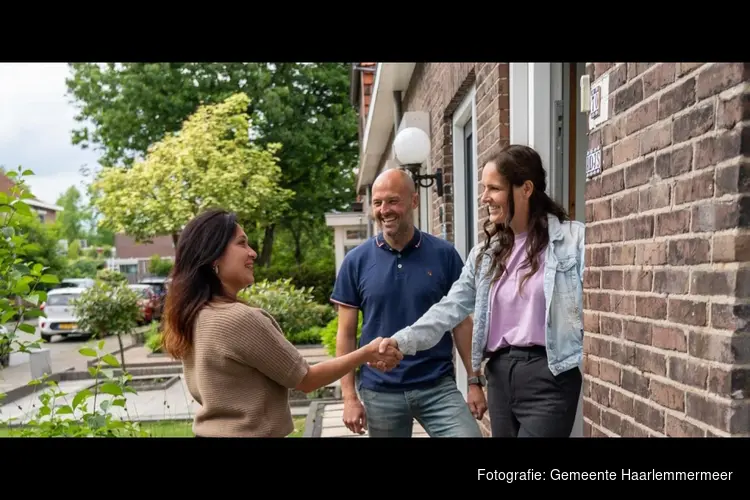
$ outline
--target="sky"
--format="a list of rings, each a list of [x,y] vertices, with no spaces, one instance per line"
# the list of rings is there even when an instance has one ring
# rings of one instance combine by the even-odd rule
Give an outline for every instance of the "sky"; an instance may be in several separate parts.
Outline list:
[[[70,74],[66,63],[0,63],[0,165],[9,170],[15,170],[19,165],[35,173],[26,180],[33,193],[40,201],[55,203],[60,195],[74,184],[85,195],[81,187],[86,179],[79,173],[82,165],[97,170],[97,152],[83,149],[71,144],[71,133],[77,124],[74,119],[76,108],[69,103],[70,99],[66,94],[65,78]]]

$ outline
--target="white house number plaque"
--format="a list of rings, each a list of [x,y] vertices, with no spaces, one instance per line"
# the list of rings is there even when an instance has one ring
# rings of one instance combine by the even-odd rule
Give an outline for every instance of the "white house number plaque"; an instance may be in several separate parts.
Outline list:
[[[594,149],[587,151],[586,160],[586,173],[587,179],[597,175],[601,173],[601,146]]]

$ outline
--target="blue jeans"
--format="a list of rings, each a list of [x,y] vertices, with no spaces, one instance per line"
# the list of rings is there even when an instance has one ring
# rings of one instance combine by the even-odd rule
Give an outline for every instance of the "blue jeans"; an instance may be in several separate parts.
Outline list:
[[[408,438],[412,436],[413,420],[417,420],[431,437],[483,437],[477,421],[470,412],[468,405],[452,377],[448,376],[440,379],[434,386],[424,389],[401,392],[379,392],[360,387],[359,393],[366,412],[368,433],[370,437],[399,437]]]

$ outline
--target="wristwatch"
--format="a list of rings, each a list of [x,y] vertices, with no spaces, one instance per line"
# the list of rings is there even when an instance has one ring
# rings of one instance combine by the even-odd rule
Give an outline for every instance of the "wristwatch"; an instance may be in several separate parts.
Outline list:
[[[479,376],[470,377],[468,380],[468,384],[472,385],[473,384],[480,385],[478,386],[482,387],[486,386],[486,379],[483,375],[479,375]]]

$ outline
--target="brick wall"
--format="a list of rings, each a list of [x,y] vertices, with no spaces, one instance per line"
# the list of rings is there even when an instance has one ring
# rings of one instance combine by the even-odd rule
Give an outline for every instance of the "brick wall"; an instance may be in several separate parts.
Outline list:
[[[491,149],[509,140],[508,67],[507,63],[419,63],[416,68],[405,96],[403,106],[403,111],[430,111],[431,142],[431,164],[433,169],[443,168],[444,195],[442,199],[437,196],[436,187],[432,188],[434,232],[440,234],[441,221],[439,217],[439,207],[443,207],[448,239],[453,241],[453,163],[452,124],[453,114],[472,86],[476,85],[476,95],[477,163],[479,169]],[[482,218],[478,223],[478,229],[481,235]],[[484,219],[486,214],[480,214]]]
[[[121,233],[115,234],[115,249],[117,258],[151,258],[154,254],[164,257],[175,257],[175,250],[171,236],[155,236],[150,243],[136,243],[132,237]]]
[[[439,235],[441,231],[440,208],[443,207],[447,238],[452,241],[454,237],[453,226],[463,222],[453,220],[453,163],[452,124],[453,114],[467,94],[472,85],[476,85],[476,125],[477,135],[474,139],[477,145],[477,165],[479,169],[491,150],[500,144],[507,144],[509,137],[508,63],[419,63],[416,68],[404,98],[403,111],[426,111],[430,112],[431,142],[431,164],[433,169],[443,168],[444,196],[439,199],[434,185],[432,196],[433,201],[432,212],[434,234]],[[482,237],[481,226],[486,218],[486,211],[480,211],[477,230]],[[482,424],[484,433],[489,435],[489,420],[486,416]],[[426,195],[423,188],[420,194]]]
[[[584,304],[585,340],[585,435],[595,436],[716,436],[750,435],[750,266],[750,210],[747,154],[750,150],[750,135],[742,120],[750,120],[748,81],[750,65],[694,63],[589,63],[586,68],[593,81],[609,71],[609,120],[589,133],[590,149],[601,144],[603,171],[586,183],[587,238]]]

